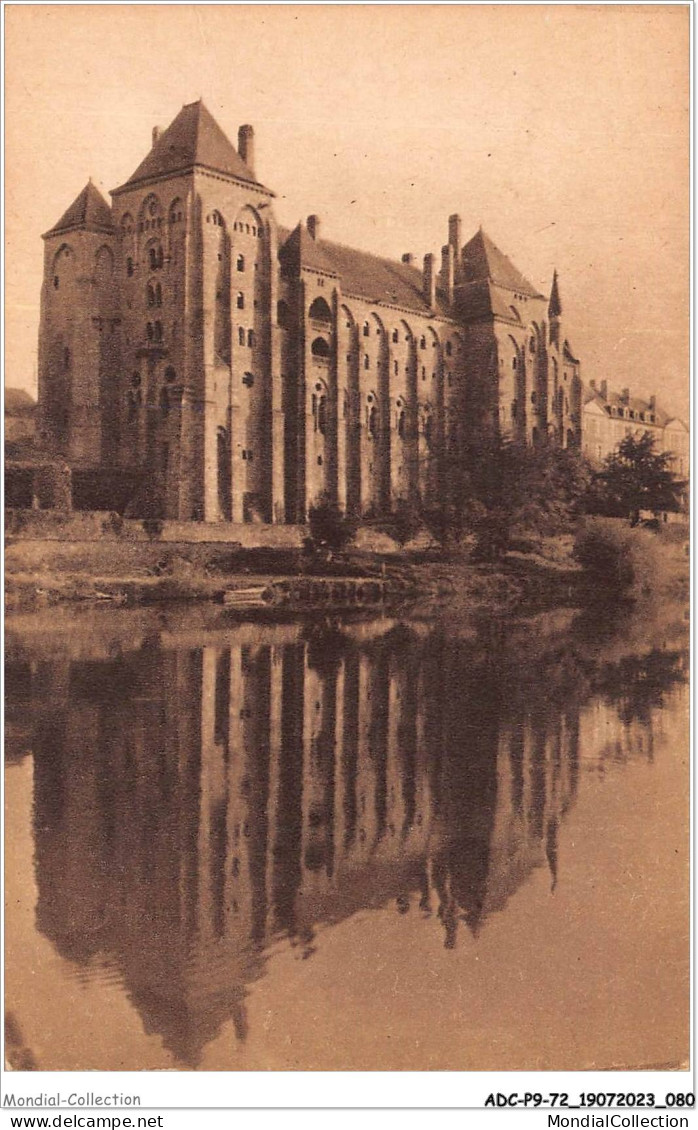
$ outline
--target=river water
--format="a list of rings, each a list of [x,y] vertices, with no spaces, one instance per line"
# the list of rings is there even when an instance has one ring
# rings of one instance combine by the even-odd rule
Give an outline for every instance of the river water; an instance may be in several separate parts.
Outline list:
[[[6,681],[6,1020],[8,1056],[17,1069],[564,1069],[680,1066],[688,1056],[688,640],[683,609],[587,614],[565,609],[524,620],[240,623],[211,610],[55,612],[8,619]]]

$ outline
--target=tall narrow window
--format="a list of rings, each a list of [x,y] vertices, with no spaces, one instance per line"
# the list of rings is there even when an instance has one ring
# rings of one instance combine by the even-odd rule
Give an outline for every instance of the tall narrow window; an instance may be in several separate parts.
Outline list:
[[[238,327],[238,337],[239,345],[244,346],[245,344],[245,331],[243,327]]]
[[[131,277],[134,273],[134,268],[133,259],[129,256],[126,261],[126,268],[127,276]]]
[[[251,348],[255,346],[255,335],[254,330],[250,329],[247,334],[247,345]]]
[[[363,326],[363,336],[367,337],[370,336],[370,327],[368,322],[365,322]]]
[[[245,268],[245,260],[244,255],[240,254],[237,258],[236,265],[238,272],[244,272]]]
[[[237,293],[236,303],[237,309],[241,310],[245,308],[245,300],[244,295],[241,291]]]

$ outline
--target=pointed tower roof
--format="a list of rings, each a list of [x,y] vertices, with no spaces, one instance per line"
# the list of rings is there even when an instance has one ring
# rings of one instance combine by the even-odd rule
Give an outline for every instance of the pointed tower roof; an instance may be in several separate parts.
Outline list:
[[[90,180],[60,219],[49,231],[44,234],[44,239],[52,235],[77,229],[107,232],[113,232],[112,218],[110,206],[96,187]]]
[[[149,153],[126,183],[118,191],[138,183],[189,170],[196,166],[210,169],[252,184],[259,183],[202,101],[198,101],[183,106],[173,121],[158,137]]]
[[[510,290],[538,298],[543,297],[498,248],[481,227],[463,249],[463,257],[464,277],[466,282],[476,282],[489,281]]]
[[[551,293],[549,303],[549,318],[561,317],[562,312],[562,306],[559,292],[558,273],[554,270]]]

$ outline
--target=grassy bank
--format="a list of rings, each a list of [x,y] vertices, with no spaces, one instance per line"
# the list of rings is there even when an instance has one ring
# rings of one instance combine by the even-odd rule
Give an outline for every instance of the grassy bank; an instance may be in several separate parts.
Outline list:
[[[655,590],[679,598],[689,591],[685,532],[676,529],[655,533],[632,531],[620,523],[607,529],[604,542],[597,537],[596,558],[584,567],[575,556],[575,537],[517,538],[500,561],[478,565],[465,553],[446,557],[435,547],[413,550],[394,547],[351,549],[333,556],[314,556],[293,548],[239,548],[223,544],[151,543],[132,545],[109,542],[50,542],[33,539],[13,541],[6,549],[6,607],[8,612],[49,607],[67,602],[125,605],[160,605],[175,602],[222,602],[225,591],[251,582],[260,583],[281,576],[322,576],[385,577],[392,586],[392,606],[406,603],[427,615],[449,610],[456,614],[472,611],[515,612],[638,597],[631,588],[619,590],[617,572],[603,555],[618,543],[619,560],[636,559],[648,596]]]

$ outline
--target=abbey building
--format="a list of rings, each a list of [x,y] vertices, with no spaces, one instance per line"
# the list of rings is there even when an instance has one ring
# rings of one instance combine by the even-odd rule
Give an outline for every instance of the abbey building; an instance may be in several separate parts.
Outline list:
[[[77,473],[129,485],[131,514],[212,522],[303,522],[312,504],[325,499],[364,517],[389,512],[401,503],[440,499],[450,471],[473,431],[496,430],[534,444],[547,434],[562,446],[581,446],[583,399],[578,361],[565,336],[557,277],[548,297],[538,292],[481,230],[464,242],[460,217],[451,215],[440,261],[427,254],[419,265],[407,254],[398,263],[326,240],[315,215],[288,232],[275,222],[273,193],[256,179],[253,128],[240,126],[236,151],[201,101],[184,106],[167,130],[153,130],[152,148],[127,182],[114,190],[110,207],[91,182],[46,235],[39,352],[39,426],[43,437]]]

